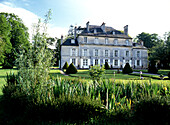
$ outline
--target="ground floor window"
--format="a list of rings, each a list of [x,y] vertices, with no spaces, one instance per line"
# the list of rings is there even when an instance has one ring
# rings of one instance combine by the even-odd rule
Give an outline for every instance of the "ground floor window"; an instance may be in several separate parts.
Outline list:
[[[72,59],[72,62],[75,66],[76,64],[76,59]]]
[[[137,60],[137,66],[140,66],[140,60]]]
[[[98,59],[95,59],[95,65],[98,65]]]
[[[114,65],[117,66],[118,66],[118,60],[115,60]]]
[[[88,59],[83,59],[83,66],[88,66]]]

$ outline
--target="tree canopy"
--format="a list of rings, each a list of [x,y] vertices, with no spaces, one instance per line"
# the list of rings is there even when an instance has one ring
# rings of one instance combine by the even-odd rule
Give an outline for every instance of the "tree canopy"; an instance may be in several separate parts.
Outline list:
[[[20,49],[23,49],[28,50],[29,44],[30,46],[29,40],[29,36],[28,29],[24,24],[23,22],[17,15],[9,13],[0,13],[0,36],[1,36],[4,43],[3,50],[4,48],[3,55],[1,61],[2,64],[3,62],[3,67],[6,68],[12,68],[14,64],[14,62],[16,58],[16,53],[19,52]]]

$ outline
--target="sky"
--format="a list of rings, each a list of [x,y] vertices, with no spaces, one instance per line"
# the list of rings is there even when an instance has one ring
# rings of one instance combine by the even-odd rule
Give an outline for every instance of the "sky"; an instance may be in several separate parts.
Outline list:
[[[61,38],[61,35],[67,35],[68,30],[70,25],[74,25],[84,27],[86,26],[86,22],[90,21],[90,25],[101,25],[104,21],[106,24],[106,26],[110,26],[118,30],[122,30],[125,25],[129,25],[129,35],[133,38],[139,34],[143,32],[150,33],[150,34],[155,33],[162,37],[164,33],[170,31],[170,0],[0,0],[0,12],[4,12],[13,13],[17,15],[22,19],[24,23],[29,29],[29,33],[32,34],[32,24],[37,23],[39,18],[43,19],[45,14],[46,14],[50,8],[52,11],[52,15],[48,30],[49,36]]]

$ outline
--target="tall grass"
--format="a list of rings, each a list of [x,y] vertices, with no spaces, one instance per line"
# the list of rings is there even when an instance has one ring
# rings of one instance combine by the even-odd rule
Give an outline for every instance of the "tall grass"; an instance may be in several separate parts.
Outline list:
[[[55,97],[58,97],[63,94],[65,95],[74,96],[74,95],[81,96],[90,96],[92,100],[99,100],[103,105],[106,109],[116,110],[121,108],[122,109],[131,109],[133,102],[138,100],[145,96],[151,97],[158,96],[164,96],[169,95],[169,85],[167,84],[158,84],[154,83],[151,81],[142,81],[144,82],[138,81],[129,81],[125,83],[122,81],[106,80],[100,81],[100,85],[96,80],[94,85],[92,81],[88,81],[74,80],[74,81],[61,78],[57,78],[55,81],[55,84],[53,89]]]

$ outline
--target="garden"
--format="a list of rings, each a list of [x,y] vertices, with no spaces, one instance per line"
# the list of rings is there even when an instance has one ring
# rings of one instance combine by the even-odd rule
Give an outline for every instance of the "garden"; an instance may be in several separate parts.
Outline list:
[[[49,17],[49,12],[46,16],[47,19],[42,23],[41,21],[36,25],[35,34],[33,37],[33,42],[28,51],[22,49],[18,52],[14,69],[4,69],[0,68],[0,85],[1,89],[0,94],[0,124],[32,124],[37,125],[72,124],[102,124],[137,124],[169,124],[170,102],[170,88],[169,79],[162,80],[148,76],[142,76],[145,79],[141,79],[141,75],[133,75],[132,69],[125,70],[125,67],[121,72],[116,70],[112,70],[102,66],[91,66],[89,70],[77,70],[72,63],[64,72],[67,73],[63,75],[60,70],[56,69],[53,65],[55,61],[51,52],[47,47],[46,34],[39,31],[42,24],[45,30]]]

